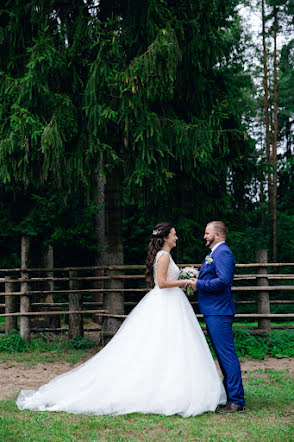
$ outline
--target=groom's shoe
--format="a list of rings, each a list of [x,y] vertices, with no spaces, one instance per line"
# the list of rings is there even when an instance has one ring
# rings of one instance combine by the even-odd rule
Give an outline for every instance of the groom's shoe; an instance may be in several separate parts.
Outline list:
[[[219,410],[217,411],[220,413],[225,414],[229,414],[237,412],[244,412],[245,410],[245,406],[233,403],[228,403],[228,404]]]

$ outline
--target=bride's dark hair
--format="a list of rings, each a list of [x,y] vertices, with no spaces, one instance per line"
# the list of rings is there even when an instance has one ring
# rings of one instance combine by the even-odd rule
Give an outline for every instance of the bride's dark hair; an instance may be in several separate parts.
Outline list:
[[[164,240],[169,234],[174,225],[167,222],[163,222],[156,225],[152,233],[150,243],[149,241],[148,247],[146,263],[146,267],[145,276],[147,281],[153,280],[153,266],[157,252],[161,250],[164,244]]]

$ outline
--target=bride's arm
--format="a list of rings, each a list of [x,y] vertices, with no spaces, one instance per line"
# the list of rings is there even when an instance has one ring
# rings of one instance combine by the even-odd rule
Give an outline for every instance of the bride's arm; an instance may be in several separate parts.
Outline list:
[[[191,282],[189,279],[175,280],[168,280],[166,279],[170,258],[168,254],[164,254],[158,259],[157,266],[157,277],[159,289],[160,288],[184,287]]]

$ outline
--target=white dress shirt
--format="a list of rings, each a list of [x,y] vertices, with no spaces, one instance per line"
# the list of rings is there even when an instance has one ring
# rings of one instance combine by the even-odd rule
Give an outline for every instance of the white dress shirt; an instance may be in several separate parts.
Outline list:
[[[215,251],[218,246],[226,242],[224,241],[220,241],[222,242],[219,242],[213,246],[212,250],[211,248],[211,253]]]

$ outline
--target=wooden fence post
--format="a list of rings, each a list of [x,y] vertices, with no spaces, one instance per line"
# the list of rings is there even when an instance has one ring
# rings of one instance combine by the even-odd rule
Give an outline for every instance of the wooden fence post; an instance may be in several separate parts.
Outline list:
[[[26,271],[29,267],[30,242],[30,238],[27,236],[22,236],[21,241],[21,279],[29,279],[29,273]],[[22,294],[20,300],[20,313],[26,313],[30,311],[30,297],[24,293],[29,291],[29,286],[28,282],[21,282],[21,292],[25,294]],[[30,320],[29,316],[20,316],[20,334],[23,339],[28,343],[30,339]]]
[[[269,291],[259,291],[257,294],[257,313],[266,314],[270,314],[270,308]],[[258,277],[257,278],[257,286],[268,286],[269,282],[267,276],[267,267],[259,267],[257,270]],[[264,330],[266,333],[271,334],[271,320],[266,318],[259,318],[258,321],[258,329]],[[268,255],[267,250],[263,249],[256,251],[256,261],[259,263],[268,263]]]
[[[93,301],[99,303],[103,305],[103,293],[99,292],[101,293],[94,293],[93,296]],[[93,288],[96,289],[103,289],[104,287],[104,280],[97,280],[93,282]],[[103,322],[103,318],[100,315],[94,314],[92,316],[93,321],[100,325],[101,326]],[[96,269],[94,272],[94,276],[101,277],[103,277],[105,273],[103,269]]]
[[[52,269],[52,271],[48,271],[44,273],[44,277],[53,278],[54,274],[53,267],[54,269],[54,253],[53,246],[49,245],[44,251],[43,256],[43,262],[44,268]],[[47,324],[46,326],[53,329],[56,328],[60,328],[60,316],[48,316]],[[43,283],[44,290],[49,290],[53,292],[54,290],[54,283],[53,279]],[[45,302],[50,304],[54,304],[54,298],[53,294],[47,294],[45,298]],[[44,310],[54,310],[54,307],[51,307]]]
[[[69,339],[74,339],[78,337],[83,337],[83,321],[82,314],[69,314]],[[82,310],[82,297],[80,293],[69,293],[69,311],[77,311]],[[78,289],[78,281],[72,278],[77,277],[77,272],[70,270],[69,273],[69,289],[74,290]]]
[[[16,307],[16,302],[15,296],[10,295],[6,295],[5,298],[5,313],[12,313],[16,312],[15,305]],[[5,333],[9,333],[13,330],[17,330],[17,319],[16,315],[11,317],[6,317],[5,320]],[[14,292],[15,283],[11,282],[9,282],[9,280],[14,279],[10,276],[5,276],[5,292],[9,293],[10,292]]]
[[[115,315],[124,315],[124,292],[114,291],[116,292],[105,292],[103,296],[103,309],[109,313]],[[119,328],[123,320],[115,317],[104,317],[100,337],[101,343],[103,346],[107,344],[115,334]],[[106,287],[112,289],[119,289],[124,288],[124,282],[119,279],[111,279],[107,282]],[[107,276],[114,276],[122,272],[120,271],[109,269],[105,272]]]

